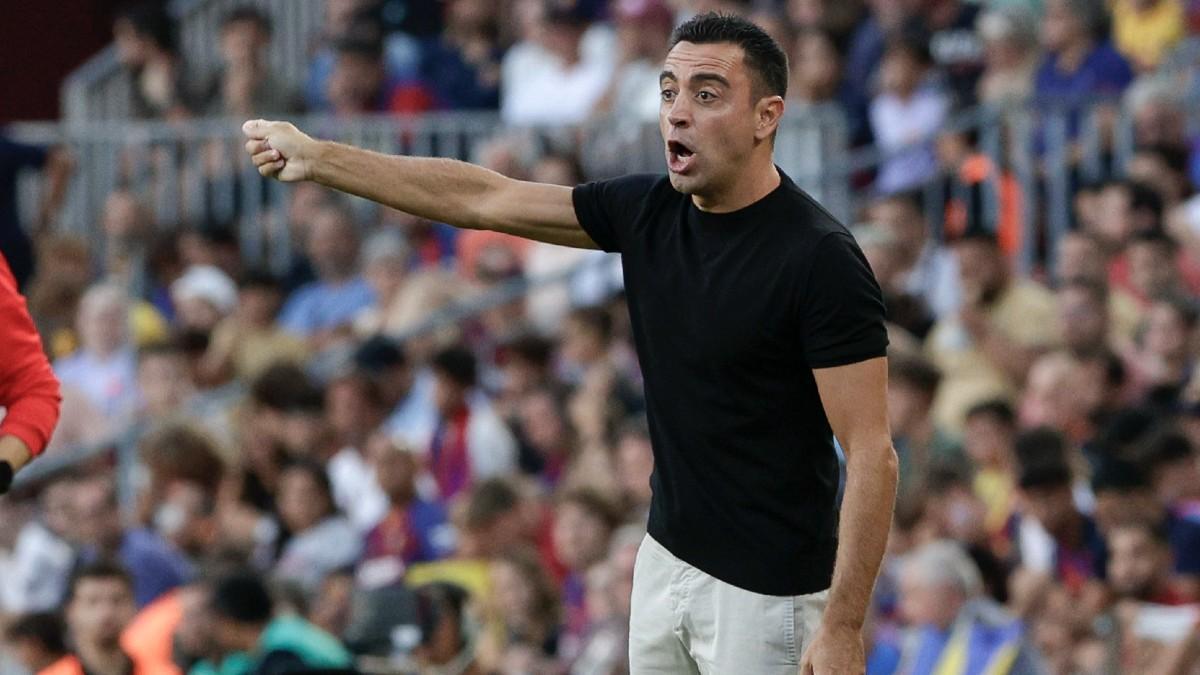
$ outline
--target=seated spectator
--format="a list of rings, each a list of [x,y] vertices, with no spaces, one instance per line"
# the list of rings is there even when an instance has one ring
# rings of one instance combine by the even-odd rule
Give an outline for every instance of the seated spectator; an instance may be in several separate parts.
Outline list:
[[[1119,336],[1115,335],[1110,316],[1110,304],[1106,285],[1082,279],[1069,279],[1060,285],[1056,293],[1062,332],[1061,344],[1073,357],[1081,359],[1103,353],[1120,342],[1109,342]]]
[[[161,5],[152,1],[130,5],[116,16],[113,28],[118,60],[132,81],[132,112],[134,117],[144,119],[157,118],[180,119],[190,115],[195,104],[188,88],[189,79],[187,69],[179,52],[175,23]]]
[[[137,608],[142,608],[166,592],[186,582],[193,572],[192,567],[186,558],[152,530],[139,528],[126,529],[123,525],[111,479],[107,476],[97,476],[78,481],[73,490],[74,510],[72,539],[81,547],[80,559],[85,565],[100,560],[117,559],[129,572],[134,602]]]
[[[648,424],[644,416],[638,416],[627,421],[618,432],[615,452],[616,456],[615,461],[618,483],[620,487],[624,512],[628,521],[639,523],[647,522],[652,492],[650,480],[654,466],[654,459]]]
[[[893,439],[900,463],[899,494],[904,495],[917,488],[921,480],[933,466],[956,467],[966,471],[966,462],[956,442],[935,424],[931,416],[931,409],[941,376],[934,366],[919,356],[906,356],[897,354],[889,360],[888,395],[888,408]]]
[[[49,483],[42,490],[38,499],[38,514],[21,528],[4,568],[3,583],[0,587],[0,611],[15,614],[51,611],[59,607],[64,600],[76,556],[71,539],[73,532],[73,497],[74,481],[64,477]]]
[[[1177,516],[1195,518],[1200,515],[1200,470],[1193,444],[1185,434],[1173,428],[1167,428],[1149,439],[1140,453],[1158,500]]]
[[[1189,602],[1171,586],[1172,558],[1167,532],[1164,528],[1141,522],[1132,521],[1125,524],[1117,525],[1110,530],[1107,537],[1110,554],[1107,571],[1107,580],[1117,599],[1166,605],[1180,605]]]
[[[128,420],[136,408],[138,396],[136,381],[136,360],[126,321],[129,313],[129,302],[123,289],[110,285],[98,285],[89,289],[80,302],[78,320],[80,348],[76,354],[57,360],[55,370],[64,388],[76,389],[83,393],[87,403],[105,417],[111,427],[120,427],[123,421]]]
[[[516,466],[516,443],[483,394],[475,389],[477,378],[477,366],[475,356],[462,347],[450,347],[435,354],[431,364],[435,380],[434,397],[438,418],[432,436],[427,441],[425,462],[436,483],[440,500],[450,500],[477,480],[507,473]]]
[[[431,99],[431,108],[438,110],[464,110],[485,109],[494,110],[499,107],[500,59],[502,52],[498,39],[499,8],[485,0],[458,0],[447,7],[443,32],[437,37],[427,41],[421,48],[420,79]],[[390,107],[393,112],[418,112],[421,108],[403,104],[393,96]]]
[[[1184,4],[1178,0],[1116,0],[1112,5],[1112,29],[1114,45],[1138,72],[1153,71],[1177,42],[1184,38],[1186,31]]]
[[[211,333],[218,324],[236,308],[238,298],[236,285],[226,273],[214,266],[190,266],[171,286],[171,299],[176,312],[176,322],[181,329],[198,331],[206,334]]]
[[[564,494],[557,500],[554,525],[554,541],[556,556],[569,572],[563,583],[563,600],[566,613],[564,620],[564,642],[559,654],[569,660],[577,656],[588,627],[585,576],[586,570],[604,558],[613,532],[619,523],[617,514],[606,498],[593,490],[581,488]]]
[[[978,18],[977,29],[984,45],[985,69],[979,81],[976,94],[980,102],[986,104],[1010,104],[1022,102],[1029,98],[1033,92],[1035,74],[1039,60],[1037,25],[1036,17],[1021,7],[1000,7],[983,12]]]
[[[1125,289],[1108,283],[1108,266],[1103,245],[1096,237],[1084,231],[1078,230],[1065,234],[1060,241],[1054,273],[1055,280],[1060,284],[1065,284],[1073,280],[1082,280],[1097,288],[1107,288],[1108,306],[1111,327],[1110,344],[1115,347],[1126,344],[1133,339],[1142,318],[1138,300]]]
[[[1112,96],[1120,94],[1132,81],[1133,73],[1128,62],[1106,42],[1097,40],[1098,30],[1104,19],[1104,7],[1098,0],[1047,0],[1041,33],[1043,46],[1047,52],[1036,74],[1034,91],[1037,96],[1055,104],[1077,106],[1098,96]],[[1072,135],[1079,129],[1077,124],[1069,131]]]
[[[573,431],[569,424],[564,403],[549,390],[538,390],[525,395],[518,409],[515,429],[518,442],[518,464],[524,472],[538,477],[551,488],[560,481],[577,448]]]
[[[1072,489],[1072,475],[1063,457],[1051,456],[1022,461],[1019,485],[1020,514],[1009,524],[1009,532],[1021,567],[1037,574],[1044,575],[1060,583],[1076,597],[1089,597],[1096,594],[1098,581],[1104,578],[1107,556],[1106,544],[1095,522],[1075,507]]]
[[[499,667],[511,650],[525,650],[542,659],[553,659],[558,653],[561,608],[558,591],[536,554],[529,549],[515,549],[493,562],[490,569],[491,592],[483,602],[485,615],[490,623],[483,634],[478,651],[481,662],[486,666]]]
[[[333,67],[326,82],[325,96],[328,102],[328,111],[338,116],[352,116],[386,111],[391,97],[386,86],[386,72],[383,57],[383,46],[378,38],[364,37],[344,37],[335,43]]]
[[[1192,374],[1194,363],[1192,344],[1198,320],[1197,309],[1190,300],[1178,296],[1154,302],[1147,311],[1141,334],[1133,347],[1129,360],[1131,376],[1135,390],[1144,396],[1153,396],[1156,402],[1169,404],[1175,401]]]
[[[267,271],[250,271],[243,276],[238,285],[236,309],[219,323],[212,332],[211,340],[199,367],[208,380],[219,381],[230,375],[245,381],[253,380],[272,364],[283,362],[302,363],[309,354],[303,340],[276,326],[275,319],[282,301],[281,282]]]
[[[932,62],[945,79],[947,93],[957,107],[966,107],[974,104],[979,79],[984,69],[984,50],[981,36],[977,32],[977,20],[982,8],[978,3],[961,0],[943,0],[939,2],[916,6],[909,19],[907,29],[926,33]]]
[[[266,61],[266,53],[272,38],[272,21],[267,15],[252,7],[245,6],[232,9],[222,18],[220,28],[220,68],[209,76],[207,83],[200,90],[203,94],[204,114],[213,116],[268,117],[273,114],[296,112],[300,106],[298,95],[276,74],[272,72]]]
[[[359,275],[357,267],[359,248],[357,230],[352,215],[346,208],[332,206],[322,208],[314,218],[307,242],[306,250],[317,273],[317,280],[297,289],[284,306],[279,319],[280,325],[286,330],[307,339],[314,348],[322,349],[331,345],[342,334],[347,332],[357,313],[372,303],[374,298],[371,288]]]
[[[382,434],[374,434],[368,444],[368,454],[375,477],[387,499],[387,514],[367,533],[363,559],[359,567],[359,582],[368,587],[377,587],[400,579],[408,565],[450,557],[456,548],[457,536],[442,505],[421,499],[417,493],[417,461],[411,449],[398,445]]]
[[[542,49],[528,50],[520,54],[524,57],[519,63],[514,57],[516,50],[504,59],[501,77],[501,117],[507,124],[522,126],[545,124],[561,125],[579,123],[585,120],[608,88],[613,74],[613,66],[607,59],[591,58],[584,52],[583,39],[592,16],[583,2],[575,1],[564,3],[547,0],[541,8]]]
[[[608,115],[619,122],[642,125],[657,121],[661,102],[658,92],[658,80],[664,48],[668,43],[673,23],[672,12],[663,0],[620,0],[613,4],[612,11],[620,53],[617,67],[607,92],[596,104],[595,113]]]
[[[458,534],[457,557],[468,559],[492,560],[522,543],[525,524],[522,520],[521,497],[513,486],[502,478],[491,478],[475,483],[454,513]]]
[[[308,593],[315,592],[323,579],[335,571],[352,565],[358,561],[362,546],[361,538],[346,519],[337,513],[325,468],[313,461],[297,461],[287,466],[280,475],[276,501],[280,520],[287,534],[278,560],[274,567],[275,576],[281,580],[295,582]]]
[[[894,243],[900,269],[897,273],[904,277],[904,293],[920,298],[937,319],[943,318],[953,313],[961,303],[958,264],[955,254],[935,239],[930,232],[919,194],[909,192],[883,196],[869,205],[867,215],[870,221],[881,225]]]
[[[1013,395],[1037,354],[1052,346],[1058,335],[1052,295],[1035,281],[1014,279],[1005,259],[1000,254],[995,236],[981,232],[969,232],[955,244],[964,302],[957,316],[939,320],[926,341],[926,350],[944,376],[933,407],[935,421],[949,431],[961,430],[963,415],[973,404],[987,399]]]
[[[937,541],[925,545],[903,559],[901,575],[901,611],[910,626],[898,645],[877,646],[872,658],[880,673],[908,673],[925,675],[940,672],[940,662],[949,657],[965,664],[973,664],[981,672],[1027,673],[1040,671],[1039,657],[1025,636],[1022,624],[993,602],[983,597],[979,573],[972,561],[953,541]]]
[[[1179,257],[1180,249],[1176,241],[1164,232],[1155,230],[1136,233],[1130,238],[1125,255],[1128,262],[1128,289],[1146,305],[1154,299],[1174,295],[1179,296],[1191,291],[1186,285],[1182,277]]]
[[[362,310],[354,321],[355,333],[365,338],[381,333],[391,332],[394,309],[404,302],[405,288],[413,254],[402,234],[393,228],[379,230],[365,240],[360,254],[364,277],[374,293],[374,301],[372,305]]]
[[[966,413],[963,440],[963,450],[976,467],[972,484],[974,492],[986,505],[985,528],[991,534],[999,533],[1011,517],[1015,506],[1017,473],[1015,451],[1016,417],[1012,407],[1004,400],[996,399],[976,404]]]
[[[876,189],[884,194],[918,187],[935,176],[936,164],[933,148],[933,137],[945,121],[949,108],[947,99],[928,78],[931,62],[927,47],[915,37],[894,39],[889,43],[880,67],[880,90],[870,103],[869,115],[872,134],[885,158],[876,181]]]
[[[481,675],[482,671],[474,657],[474,637],[468,616],[470,596],[466,589],[452,583],[436,582],[417,587],[417,617],[421,638],[413,653],[421,672],[456,672],[465,675]]]
[[[437,423],[437,412],[434,401],[435,378],[428,370],[419,368],[410,359],[403,348],[391,339],[383,336],[375,336],[361,343],[353,355],[355,369],[370,379],[379,392],[383,408],[388,412],[382,426],[384,432],[398,441],[418,448],[427,445]]]
[[[153,675],[175,675],[178,671],[172,663],[136,661],[122,649],[120,642],[122,632],[134,617],[134,582],[123,568],[114,564],[100,561],[83,567],[73,575],[65,610],[65,617],[71,652],[40,672],[46,675],[118,675],[131,672]]]
[[[360,533],[365,533],[379,523],[387,509],[387,499],[377,482],[369,462],[367,445],[372,429],[377,429],[387,412],[378,389],[364,374],[352,371],[336,376],[325,389],[325,403],[326,419],[336,451],[327,463],[327,471],[332,485],[335,503]]]
[[[173,418],[186,418],[188,405],[195,392],[195,386],[192,380],[186,355],[177,343],[161,343],[139,349],[137,360],[137,384],[140,395],[138,420],[148,423],[160,423]]]
[[[30,673],[39,673],[69,654],[66,644],[66,628],[60,614],[47,612],[20,615],[7,626],[4,631],[3,643],[19,664],[26,668]]]
[[[796,37],[791,52],[791,74],[789,84],[789,98],[801,105],[801,109],[830,105],[845,118],[848,141],[853,146],[859,146],[871,142],[871,132],[867,116],[867,101],[859,93],[860,89],[852,84],[844,77],[842,57],[830,32],[816,28],[811,28],[800,32]]]
[[[192,675],[226,672],[226,668],[236,668],[247,675],[269,675],[277,673],[319,670],[326,672],[352,672],[352,657],[334,637],[296,616],[276,614],[274,604],[266,586],[256,574],[242,572],[232,574],[216,581],[208,592],[208,609],[213,618],[213,643],[224,659],[216,664],[203,662],[191,670]]]

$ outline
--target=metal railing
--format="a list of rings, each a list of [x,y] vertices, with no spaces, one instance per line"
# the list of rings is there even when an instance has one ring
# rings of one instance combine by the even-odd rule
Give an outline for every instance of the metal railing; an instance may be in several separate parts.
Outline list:
[[[268,63],[272,71],[285,82],[296,85],[305,81],[313,40],[323,24],[324,0],[173,0],[167,7],[178,22],[181,55],[191,74],[202,75],[214,71],[220,65],[218,45],[221,17],[233,7],[254,5],[270,17],[273,23],[273,38],[267,52]],[[130,75],[118,64],[116,48],[111,43],[64,79],[61,91],[63,120],[74,122],[128,118],[131,110],[132,93]]]

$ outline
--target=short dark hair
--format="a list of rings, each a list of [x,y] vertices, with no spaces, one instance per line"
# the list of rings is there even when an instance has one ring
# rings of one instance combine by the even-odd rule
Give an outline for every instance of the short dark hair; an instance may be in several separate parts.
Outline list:
[[[489,526],[500,516],[510,512],[518,506],[520,495],[509,482],[502,478],[494,477],[477,483],[468,493],[463,516],[467,529],[473,529]]]
[[[1091,483],[1093,493],[1098,495],[1103,492],[1129,493],[1150,489],[1151,483],[1146,471],[1141,465],[1121,458],[1113,457],[1106,457],[1101,460],[1092,477]]]
[[[176,24],[174,20],[167,11],[158,3],[146,1],[126,3],[118,10],[115,17],[115,22],[127,22],[137,34],[151,39],[159,48],[171,53],[178,53],[178,42]]]
[[[1022,432],[1017,438],[1014,448],[1018,463],[1022,466],[1044,465],[1048,463],[1062,463],[1065,467],[1067,459],[1067,442],[1061,433],[1051,427],[1039,427]]]
[[[445,376],[455,383],[463,387],[471,387],[475,385],[477,380],[477,365],[475,356],[471,351],[462,346],[450,346],[436,353],[431,360],[431,365],[434,372]]]
[[[273,611],[273,601],[266,583],[257,573],[247,570],[241,570],[225,576],[214,583],[210,595],[210,607],[219,618],[250,625],[264,625],[270,621]]]
[[[251,22],[255,24],[257,28],[270,37],[272,30],[272,22],[268,15],[253,6],[243,5],[234,8],[228,11],[221,20],[221,28],[223,30],[236,23],[247,22]]]
[[[1072,480],[1072,475],[1070,469],[1064,461],[1054,459],[1052,460],[1037,461],[1028,465],[1022,466],[1018,481],[1019,487],[1023,490],[1027,490],[1043,488],[1061,488],[1070,487]]]
[[[59,614],[50,612],[39,612],[22,615],[12,622],[5,630],[6,641],[14,642],[21,640],[32,640],[40,643],[42,649],[56,656],[61,656],[67,653],[65,634],[66,629],[62,618]]]
[[[896,354],[889,359],[889,379],[897,383],[904,383],[930,396],[935,394],[940,383],[942,376],[936,366],[921,356]]]
[[[288,461],[282,468],[281,473],[292,471],[297,471],[307,475],[313,482],[317,488],[325,497],[327,504],[327,512],[323,515],[328,516],[336,513],[338,508],[334,496],[332,484],[325,466],[316,460],[307,458],[299,458]]]
[[[323,391],[309,377],[302,368],[294,364],[281,362],[269,367],[257,377],[251,386],[251,397],[255,404],[281,412],[318,411],[323,410],[324,400]]]
[[[604,309],[600,307],[580,307],[572,310],[568,316],[568,320],[578,323],[597,335],[604,344],[611,341],[613,333],[613,321],[611,315]]]
[[[789,71],[787,55],[777,42],[760,27],[744,18],[735,15],[708,12],[696,16],[676,28],[671,37],[669,47],[674,48],[680,41],[696,44],[731,43],[738,45],[742,49],[746,65],[754,74],[758,84],[757,91],[786,98]]]
[[[67,602],[73,601],[80,585],[85,581],[92,580],[111,580],[120,582],[133,592],[133,580],[126,568],[116,561],[105,559],[101,559],[94,562],[86,564],[78,569],[72,574],[69,584],[67,596]]]
[[[1015,426],[1016,416],[1012,405],[1005,400],[997,398],[982,401],[970,407],[966,413],[965,419],[969,420],[976,417],[988,417],[1008,427]]]
[[[281,293],[283,289],[282,283],[278,276],[273,273],[270,269],[263,267],[256,266],[243,271],[238,280],[238,288],[242,290],[264,290]]]
[[[615,505],[600,492],[593,488],[587,487],[578,487],[561,494],[556,500],[559,505],[573,504],[597,518],[610,530],[616,529],[621,523],[621,515]]]

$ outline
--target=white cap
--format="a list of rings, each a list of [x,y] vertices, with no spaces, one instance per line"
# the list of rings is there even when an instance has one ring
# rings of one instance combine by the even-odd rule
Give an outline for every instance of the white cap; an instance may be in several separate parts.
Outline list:
[[[184,274],[171,285],[171,294],[174,301],[181,302],[191,299],[199,299],[207,301],[223,314],[231,313],[237,304],[237,287],[231,278],[217,267],[209,265],[193,265],[186,270]]]

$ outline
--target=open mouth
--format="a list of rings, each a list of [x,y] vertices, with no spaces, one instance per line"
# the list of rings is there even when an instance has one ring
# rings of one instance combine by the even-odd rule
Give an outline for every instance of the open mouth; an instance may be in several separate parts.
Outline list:
[[[692,149],[679,141],[671,140],[667,142],[667,158],[669,170],[675,173],[686,173],[692,164],[695,155]]]

